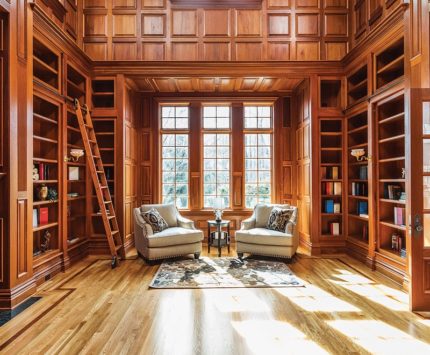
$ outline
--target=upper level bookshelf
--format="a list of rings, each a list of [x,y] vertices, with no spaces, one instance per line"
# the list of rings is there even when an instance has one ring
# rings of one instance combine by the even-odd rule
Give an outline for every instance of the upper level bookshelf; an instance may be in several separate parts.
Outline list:
[[[352,105],[358,102],[367,97],[368,93],[368,84],[367,69],[367,65],[364,65],[351,74],[347,78],[347,96],[348,106]]]
[[[58,91],[59,90],[60,74],[60,63],[59,56],[47,47],[41,42],[34,38],[33,43],[33,74],[35,79],[42,83],[47,85],[52,88]]]
[[[404,76],[404,41],[403,37],[398,39],[379,52],[375,54],[375,80],[376,90]]]
[[[341,90],[342,86],[341,84],[341,80],[337,79],[322,79],[320,83],[320,108],[340,108],[342,104],[341,95]]]
[[[85,104],[86,94],[86,77],[77,70],[69,64],[67,66],[67,92],[66,94],[69,99],[78,99],[81,105]]]
[[[92,108],[111,108],[115,107],[115,81],[112,79],[97,79],[92,81]]]

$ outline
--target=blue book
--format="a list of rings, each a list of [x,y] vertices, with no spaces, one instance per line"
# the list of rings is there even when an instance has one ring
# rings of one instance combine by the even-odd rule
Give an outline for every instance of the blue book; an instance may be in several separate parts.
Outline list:
[[[334,213],[334,200],[325,200],[325,212],[328,213]]]
[[[358,215],[367,215],[368,213],[368,203],[364,201],[359,201],[358,204]]]

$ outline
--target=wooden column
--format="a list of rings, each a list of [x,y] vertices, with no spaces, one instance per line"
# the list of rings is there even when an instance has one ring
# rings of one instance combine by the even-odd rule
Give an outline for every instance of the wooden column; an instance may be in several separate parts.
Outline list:
[[[232,103],[232,133],[231,150],[233,153],[231,163],[232,178],[231,189],[232,187],[231,196],[231,205],[232,209],[244,209],[244,139],[243,135],[244,119],[244,108],[242,103]]]

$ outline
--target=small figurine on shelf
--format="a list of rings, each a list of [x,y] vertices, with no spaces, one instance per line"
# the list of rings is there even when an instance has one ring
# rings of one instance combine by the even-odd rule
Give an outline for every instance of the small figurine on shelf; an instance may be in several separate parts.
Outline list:
[[[52,202],[57,200],[58,198],[58,194],[56,190],[57,189],[52,188],[48,188],[47,199]]]
[[[47,199],[48,193],[48,188],[45,184],[41,184],[43,185],[38,186],[36,190],[37,198],[38,196],[39,201],[45,201]]]
[[[406,177],[406,172],[405,168],[402,168],[402,179],[405,179]]]
[[[33,164],[32,177],[33,181],[35,181],[39,180],[39,170],[37,166]]]
[[[51,235],[47,229],[42,236],[41,244],[40,248],[42,253],[47,251],[49,248],[49,244],[51,236]]]

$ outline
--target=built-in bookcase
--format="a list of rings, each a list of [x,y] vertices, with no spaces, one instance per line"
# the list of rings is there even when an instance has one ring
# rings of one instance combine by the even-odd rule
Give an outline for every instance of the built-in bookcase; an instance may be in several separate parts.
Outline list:
[[[111,108],[115,107],[115,80],[105,79],[101,80],[97,79],[98,80],[92,80],[92,108]]]
[[[34,264],[37,265],[39,260],[48,254],[54,253],[60,249],[61,245],[59,238],[59,222],[60,210],[58,197],[52,198],[54,190],[60,197],[59,171],[60,149],[60,130],[61,106],[53,101],[50,101],[38,95],[34,95],[33,100],[33,184],[34,191],[33,204],[33,248]],[[48,197],[42,191],[47,189],[49,193]]]
[[[367,65],[364,65],[347,77],[347,98],[348,106],[352,105],[363,100],[368,94],[368,86],[367,69]]]
[[[321,230],[320,232],[323,237],[341,237],[343,234],[343,172],[343,120],[340,118],[320,118],[320,153],[321,201],[321,222],[320,220]]]
[[[98,143],[109,189],[115,207],[115,186],[114,182],[115,178],[115,140],[116,118],[110,117],[94,117],[93,122],[94,128]],[[94,189],[92,189],[92,216],[93,220],[92,223],[92,230],[91,232],[93,236],[100,236],[105,234],[101,215],[99,212],[99,207]]]
[[[385,48],[380,52],[375,54],[375,89],[379,89],[388,84],[398,79],[403,77],[404,73],[404,41],[403,37],[395,41],[390,45]]]
[[[59,86],[60,80],[60,65],[59,56],[43,44],[39,40],[35,39],[33,41],[33,75],[35,80],[56,90],[57,92],[60,88]]]
[[[368,134],[369,127],[367,110],[354,114],[347,118],[347,142],[348,148],[347,152],[348,160],[348,193],[347,206],[348,210],[347,233],[347,239],[360,246],[367,251],[369,240],[369,199],[368,194],[369,190],[368,173],[370,163],[365,159],[359,160],[350,154],[353,149],[363,149],[365,153],[365,157],[369,157]]]
[[[406,247],[405,235],[406,231],[405,194],[405,121],[404,112],[405,106],[403,94],[397,94],[378,103],[375,119],[377,151],[377,159],[376,163],[377,173],[377,219],[378,223],[377,232],[377,251],[397,257],[397,261],[405,259],[400,257],[402,249]]]
[[[86,80],[85,76],[80,73],[79,71],[69,64],[67,66],[67,97],[73,100],[78,99],[81,105],[86,104]]]

